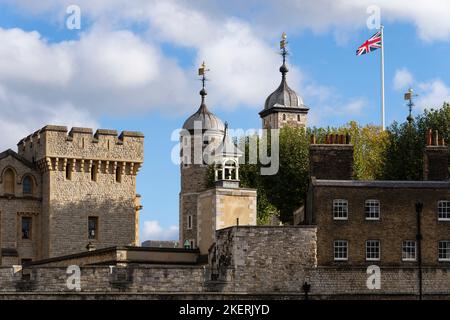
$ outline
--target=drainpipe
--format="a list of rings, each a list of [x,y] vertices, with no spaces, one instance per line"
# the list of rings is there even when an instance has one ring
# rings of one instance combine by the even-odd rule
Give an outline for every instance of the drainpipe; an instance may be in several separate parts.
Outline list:
[[[417,232],[416,236],[417,244],[417,251],[418,249],[417,256],[418,269],[419,291],[419,300],[422,300],[423,296],[423,292],[422,265],[422,256],[421,243],[422,239],[421,228],[421,215],[423,207],[423,203],[419,202],[418,201],[415,205],[417,221]]]

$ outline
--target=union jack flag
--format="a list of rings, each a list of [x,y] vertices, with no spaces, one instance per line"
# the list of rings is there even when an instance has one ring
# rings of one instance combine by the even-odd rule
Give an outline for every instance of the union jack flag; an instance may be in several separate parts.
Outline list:
[[[358,56],[368,53],[382,47],[381,46],[382,40],[381,31],[379,31],[367,40],[357,49],[356,54]]]

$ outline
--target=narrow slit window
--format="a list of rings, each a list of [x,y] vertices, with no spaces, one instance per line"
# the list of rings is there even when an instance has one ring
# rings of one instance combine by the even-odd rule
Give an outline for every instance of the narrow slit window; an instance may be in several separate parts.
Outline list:
[[[4,174],[3,178],[4,188],[4,192],[7,194],[14,194],[15,184],[15,175],[12,169],[7,169]]]
[[[89,217],[88,220],[88,239],[93,240],[98,239],[98,217]]]
[[[65,172],[66,181],[67,180],[71,180],[72,176],[72,166],[71,162],[68,161],[66,165]]]
[[[122,180],[122,172],[121,168],[122,170],[121,166],[117,166],[116,171],[116,182],[120,183]]]
[[[32,179],[28,176],[26,176],[23,181],[23,194],[26,195],[32,195],[33,191]]]
[[[97,164],[93,164],[91,170],[91,181],[97,181],[97,174],[98,168]]]
[[[21,221],[22,233],[22,239],[26,239],[27,240],[31,239],[32,233],[32,218],[30,217],[22,217]]]

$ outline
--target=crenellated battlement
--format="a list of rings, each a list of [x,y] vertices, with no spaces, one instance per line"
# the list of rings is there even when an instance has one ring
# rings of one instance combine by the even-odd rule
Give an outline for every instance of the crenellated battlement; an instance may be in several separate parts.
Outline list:
[[[41,162],[46,159],[73,159],[97,161],[123,162],[142,163],[144,156],[144,136],[141,132],[123,131],[119,134],[116,130],[99,129],[93,134],[93,129],[89,128],[73,127],[69,132],[66,126],[47,125],[19,141],[18,146],[18,153],[30,161],[35,162]]]

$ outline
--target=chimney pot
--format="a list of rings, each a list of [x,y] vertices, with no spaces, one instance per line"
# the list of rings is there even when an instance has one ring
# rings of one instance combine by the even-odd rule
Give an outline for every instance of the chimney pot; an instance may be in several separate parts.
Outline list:
[[[346,144],[350,144],[351,138],[350,134],[347,133],[346,136]]]
[[[434,143],[432,143],[436,146],[439,145],[439,139],[438,141],[439,137],[438,130],[435,130],[434,139]]]
[[[430,146],[431,144],[432,146],[432,129],[428,129],[426,135],[426,145]]]

